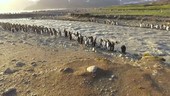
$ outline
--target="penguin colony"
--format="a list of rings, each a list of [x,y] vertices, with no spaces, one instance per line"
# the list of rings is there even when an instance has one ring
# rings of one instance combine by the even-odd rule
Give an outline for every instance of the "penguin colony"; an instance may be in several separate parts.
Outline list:
[[[59,29],[56,30],[55,28],[50,28],[43,26],[30,25],[24,24],[25,25],[20,24],[4,23],[0,22],[0,27],[1,25],[3,29],[9,31],[13,33],[18,32],[20,32],[33,33],[37,35],[52,36],[62,36],[69,39],[71,41],[73,40],[78,42],[80,44],[87,46],[87,47],[100,48],[104,50],[111,51],[109,52],[113,52],[117,51],[115,49],[116,44],[120,43],[118,42],[111,41],[108,39],[100,39],[92,36],[86,37],[88,36],[84,36],[78,32],[72,32],[65,29],[62,31]],[[121,53],[126,54],[126,46],[124,45],[122,45],[120,49],[121,51]]]
[[[155,29],[159,30],[163,30],[170,31],[170,25],[164,24],[150,24],[141,23],[135,27],[146,28]],[[119,22],[117,22],[107,19],[109,20],[104,20],[103,22],[104,24],[113,25],[118,25],[116,26],[120,25]],[[98,23],[99,21],[94,18],[89,19],[90,22],[94,22]],[[125,25],[124,24],[124,26],[125,26]]]
[[[138,26],[142,28],[149,28],[153,29],[162,30],[170,31],[170,26],[169,25],[159,24],[161,25],[157,24],[146,24],[142,23]]]

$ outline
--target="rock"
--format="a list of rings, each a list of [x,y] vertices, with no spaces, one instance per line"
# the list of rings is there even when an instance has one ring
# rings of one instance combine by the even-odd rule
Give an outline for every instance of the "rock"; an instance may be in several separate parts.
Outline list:
[[[25,70],[28,72],[34,72],[34,69],[30,68],[30,69]]]
[[[33,77],[37,77],[38,75],[35,73],[32,74]]]
[[[4,42],[0,41],[0,44],[4,44]]]
[[[23,43],[22,39],[21,41],[17,42],[19,43]]]
[[[153,70],[152,75],[154,76],[158,74],[158,71],[157,70]]]
[[[116,76],[115,75],[111,75],[111,78],[115,78]]]
[[[117,57],[123,57],[123,55],[121,54]]]
[[[3,75],[4,73],[5,72],[0,72],[0,75]]]
[[[23,44],[29,44],[25,41],[23,41]]]
[[[30,96],[38,96],[38,95],[34,93]]]
[[[17,96],[17,89],[15,88],[11,88],[2,93],[2,96]]]
[[[4,81],[4,78],[0,78],[0,82]]]
[[[87,71],[91,73],[95,73],[97,71],[98,67],[96,66],[89,66],[87,69]]]
[[[113,79],[114,78],[109,78],[109,81],[112,81]]]
[[[29,90],[26,91],[27,95],[28,94],[32,92]]]
[[[65,73],[73,73],[73,69],[67,67],[67,68],[60,69],[59,71]]]
[[[95,48],[92,48],[92,51],[95,52]]]
[[[13,70],[9,68],[8,68],[2,73],[5,74],[10,74],[14,73],[14,70]]]
[[[15,45],[15,43],[11,43],[11,45]]]
[[[14,59],[10,61],[15,62],[18,60]]]
[[[32,62],[31,64],[34,68],[35,67],[37,66],[36,62]]]
[[[23,67],[25,64],[26,63],[18,62],[16,63],[16,67]]]

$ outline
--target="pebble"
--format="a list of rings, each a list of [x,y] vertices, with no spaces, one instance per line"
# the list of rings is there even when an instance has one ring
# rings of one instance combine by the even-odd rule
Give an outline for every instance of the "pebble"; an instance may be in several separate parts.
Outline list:
[[[30,72],[34,72],[34,69],[30,68],[32,69],[28,69],[25,71]]]
[[[30,95],[33,96],[38,96],[38,95],[34,93],[35,94]]]
[[[37,74],[33,73],[32,75],[33,77],[37,77]]]
[[[0,75],[3,75],[4,73],[5,72],[0,72]]]
[[[115,78],[116,76],[115,75],[111,75],[111,78]]]
[[[17,89],[15,88],[11,88],[7,89],[4,93],[3,91],[2,96],[17,96]]]
[[[2,84],[0,84],[0,87],[4,85]]]
[[[103,92],[105,90],[101,89],[100,88],[100,92]]]
[[[158,74],[158,71],[157,70],[153,70],[152,75],[154,76]]]
[[[123,57],[123,55],[121,54],[117,57]]]
[[[4,44],[5,43],[0,41],[0,44]]]
[[[25,66],[25,63],[19,62],[17,62],[16,65],[16,67],[21,67]]]
[[[98,67],[96,66],[89,66],[87,69],[87,71],[91,73],[95,73],[97,71]]]
[[[14,62],[18,61],[15,59],[10,60],[13,62]]]
[[[31,64],[34,68],[35,67],[37,66],[36,62],[32,62]]]
[[[10,74],[14,73],[14,70],[13,70],[9,68],[8,68],[2,73],[5,74]]]
[[[23,41],[23,44],[29,44],[27,42]]]
[[[74,70],[68,67],[67,68],[63,68],[59,70],[59,72],[70,73],[74,72],[72,71]]]
[[[27,95],[28,94],[32,92],[29,90],[26,91]]]
[[[105,89],[105,92],[109,91],[107,90],[109,89]]]
[[[113,81],[113,78],[109,78],[109,81]]]
[[[15,45],[15,43],[11,43],[11,45]]]
[[[4,78],[0,78],[0,82],[4,81]]]
[[[95,48],[92,48],[92,51],[95,52]]]
[[[18,43],[23,43],[23,41],[19,41]]]

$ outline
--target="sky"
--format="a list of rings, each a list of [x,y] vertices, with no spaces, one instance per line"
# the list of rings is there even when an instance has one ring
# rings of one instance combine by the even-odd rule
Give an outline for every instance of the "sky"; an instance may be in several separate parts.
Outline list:
[[[36,2],[40,0],[0,0],[0,12],[4,12],[2,11],[6,12],[4,11],[18,10],[22,10],[27,7],[31,5],[36,3]]]
[[[94,7],[109,6],[119,4],[121,3],[119,1],[123,2],[127,1],[125,2],[138,1],[149,1],[147,0],[0,0],[0,13],[13,12],[11,11],[16,12],[18,10],[23,11],[21,10],[27,9],[29,10],[34,9],[38,9],[55,8],[62,8],[77,7],[75,8],[84,7]]]

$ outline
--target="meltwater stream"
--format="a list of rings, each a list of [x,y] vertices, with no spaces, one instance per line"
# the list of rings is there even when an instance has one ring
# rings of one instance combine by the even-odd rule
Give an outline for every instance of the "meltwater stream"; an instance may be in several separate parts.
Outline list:
[[[90,36],[95,36],[98,38],[102,38],[109,39],[115,41],[117,41],[121,43],[121,45],[124,44],[127,46],[127,51],[131,53],[134,53],[141,54],[145,52],[148,52],[152,54],[164,56],[168,63],[170,62],[170,31],[163,30],[149,29],[132,27],[128,27],[111,25],[100,24],[96,23],[88,22],[68,21],[56,20],[42,20],[22,19],[0,19],[0,22],[5,22],[16,23],[32,25],[40,25],[52,28],[58,28],[63,29],[65,28],[70,31],[75,32],[79,32],[83,35]],[[120,48],[119,49],[120,46],[119,45],[116,47],[118,51]]]

